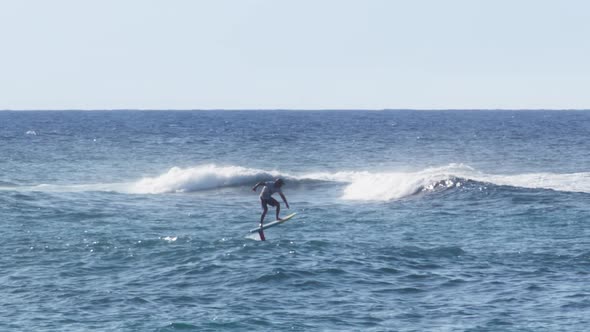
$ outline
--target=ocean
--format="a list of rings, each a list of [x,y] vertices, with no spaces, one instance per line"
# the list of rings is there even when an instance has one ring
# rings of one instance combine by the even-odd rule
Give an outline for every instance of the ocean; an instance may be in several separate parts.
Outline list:
[[[0,111],[0,331],[536,331],[585,331],[590,324],[590,111],[411,111],[274,111]],[[266,242],[249,235],[248,231],[258,226],[261,210],[258,194],[250,190],[255,183],[282,177],[290,209],[282,205],[281,215],[296,212],[295,218],[266,231]],[[271,207],[267,221],[275,218]]]

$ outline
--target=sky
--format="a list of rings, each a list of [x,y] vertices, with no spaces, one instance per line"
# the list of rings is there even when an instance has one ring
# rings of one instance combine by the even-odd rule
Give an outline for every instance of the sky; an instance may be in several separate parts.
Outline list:
[[[0,0],[0,109],[362,109],[590,109],[590,1],[576,0],[201,0]]]

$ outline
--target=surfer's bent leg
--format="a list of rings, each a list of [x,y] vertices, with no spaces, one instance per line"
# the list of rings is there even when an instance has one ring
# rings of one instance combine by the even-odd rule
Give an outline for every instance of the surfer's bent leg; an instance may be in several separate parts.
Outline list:
[[[261,198],[261,204],[263,211],[261,215],[260,224],[261,227],[263,224],[264,219],[267,213],[268,209],[266,200],[265,200]]]
[[[279,218],[280,208],[280,203],[278,201],[271,197],[270,202],[269,200],[269,205],[276,207],[276,220],[281,220],[280,216]]]

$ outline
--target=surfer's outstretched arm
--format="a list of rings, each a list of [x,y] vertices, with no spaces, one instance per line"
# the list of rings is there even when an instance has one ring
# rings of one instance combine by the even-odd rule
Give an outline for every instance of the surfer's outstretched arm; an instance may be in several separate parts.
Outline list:
[[[282,193],[280,193],[280,195],[285,204],[288,209],[290,208],[286,198],[284,194]]]
[[[262,182],[260,182],[256,184],[252,189],[252,191],[256,191],[258,187],[264,185],[264,183]]]

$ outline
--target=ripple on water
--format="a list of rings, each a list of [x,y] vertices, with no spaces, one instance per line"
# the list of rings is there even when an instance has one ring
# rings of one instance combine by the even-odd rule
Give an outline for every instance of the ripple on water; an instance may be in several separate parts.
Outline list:
[[[161,332],[185,331],[199,331],[199,330],[198,326],[187,323],[169,323],[169,324],[163,327],[158,328],[156,331]]]

